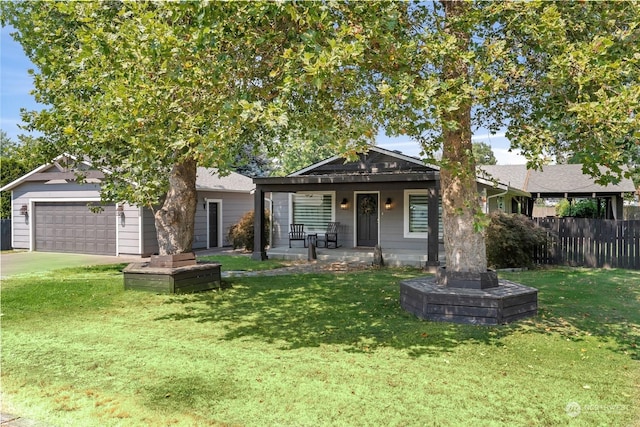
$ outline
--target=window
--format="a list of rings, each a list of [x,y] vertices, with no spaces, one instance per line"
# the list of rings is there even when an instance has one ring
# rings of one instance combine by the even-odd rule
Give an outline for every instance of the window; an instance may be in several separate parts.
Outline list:
[[[304,224],[304,228],[306,232],[324,232],[327,228],[328,223],[333,221],[334,214],[333,205],[334,193],[296,193],[291,195],[292,216],[291,223]]]
[[[426,195],[408,194],[409,202],[409,233],[428,233],[428,196]]]
[[[404,238],[427,238],[429,229],[428,216],[429,194],[428,190],[405,190],[404,197]],[[442,228],[441,221],[441,205],[439,205],[439,223],[438,238],[442,239],[441,232]]]
[[[404,199],[404,237],[411,238],[427,238],[428,234],[428,194],[427,190],[405,190]]]

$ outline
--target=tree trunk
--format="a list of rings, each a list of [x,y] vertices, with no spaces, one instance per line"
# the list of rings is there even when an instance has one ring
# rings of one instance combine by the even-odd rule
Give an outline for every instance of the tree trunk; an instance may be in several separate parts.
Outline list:
[[[447,271],[459,272],[484,273],[487,267],[485,240],[483,233],[475,230],[476,214],[480,212],[480,206],[477,188],[475,162],[472,151],[471,130],[471,97],[462,90],[462,84],[468,82],[468,67],[461,55],[468,50],[469,40],[469,32],[462,28],[462,23],[457,23],[445,29],[457,39],[457,51],[443,58],[443,76],[445,80],[454,83],[453,87],[458,89],[459,105],[457,109],[443,114],[443,165],[440,173],[443,214],[444,241]],[[468,5],[462,1],[443,1],[448,22],[464,13]],[[453,122],[458,123],[454,130],[447,124]]]
[[[192,251],[194,231],[195,214],[197,205],[196,176],[197,163],[193,160],[187,160],[173,165],[169,178],[169,188],[162,207],[154,213],[160,255],[173,255]]]

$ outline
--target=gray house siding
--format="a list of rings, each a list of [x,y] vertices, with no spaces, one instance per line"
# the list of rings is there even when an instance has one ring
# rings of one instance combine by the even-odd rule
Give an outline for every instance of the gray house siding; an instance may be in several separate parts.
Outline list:
[[[229,245],[226,236],[229,229],[235,223],[247,212],[253,209],[253,195],[246,193],[220,192],[199,192],[194,227],[194,236],[193,249],[206,249],[208,244],[208,202],[217,202],[220,210],[221,220],[221,243],[224,247]],[[146,256],[158,253],[159,249],[153,213],[149,208],[142,208],[142,218],[138,217],[138,221],[142,221],[142,248],[141,255]],[[219,245],[211,245],[208,247],[214,247]]]
[[[98,184],[84,184],[70,183],[48,184],[41,182],[26,182],[12,190],[13,198],[12,204],[13,222],[13,239],[12,246],[17,249],[26,249],[37,250],[32,241],[35,240],[35,224],[36,212],[40,203],[49,202],[61,203],[70,202],[97,202],[100,198]],[[111,218],[116,225],[117,244],[115,254],[131,254],[136,255],[140,254],[139,233],[140,225],[139,208],[127,205],[123,205],[123,212],[124,216],[119,213]],[[28,216],[22,215],[20,211],[23,205],[28,205]]]
[[[85,184],[76,183],[74,174],[65,167],[68,156],[58,156],[51,164],[42,165],[2,189],[12,191],[12,247],[19,249],[114,254],[149,256],[159,252],[154,217],[151,209],[124,204],[107,204],[101,214],[94,215],[85,205],[90,203],[94,205],[100,202],[100,182],[105,172],[93,170],[88,163],[78,162],[75,167],[87,169],[86,175],[89,182]],[[239,220],[242,215],[253,209],[253,185],[251,179],[238,174],[232,174],[222,177],[215,176],[210,170],[199,168],[198,185],[198,207],[195,220],[194,249],[229,245],[226,236],[229,228]],[[218,234],[215,242],[209,242],[209,209],[217,206],[216,230]]]
[[[225,246],[231,245],[227,238],[228,232],[232,225],[236,224],[243,215],[248,212],[253,210],[253,195],[248,193],[234,192],[206,192],[202,191],[198,193],[198,203],[196,211],[194,234],[194,241],[193,245],[194,249],[204,249],[208,247]],[[218,203],[219,240],[217,244],[208,243],[208,233],[209,229],[208,220],[208,208],[212,202]]]
[[[383,190],[378,192],[379,196],[379,244],[385,249],[422,250],[426,251],[427,243],[427,238],[408,238],[404,237],[404,189],[400,190]],[[349,237],[349,243],[355,247],[355,237],[353,229],[353,225],[357,221],[352,202],[349,208],[351,216],[349,220],[352,229]],[[360,191],[361,190],[352,193],[347,199],[351,201],[356,199],[356,193],[369,192],[368,190]],[[391,199],[391,209],[387,210],[385,206],[386,199]]]
[[[353,213],[353,194],[349,191],[336,191],[334,203],[335,221],[340,223],[338,238],[338,244],[344,247],[352,247],[354,240]],[[348,202],[346,211],[341,208],[341,203],[345,198]],[[287,242],[288,240],[288,234],[287,236]]]
[[[122,214],[118,214],[117,223],[118,245],[118,254],[137,255],[141,255],[140,234],[140,226],[141,224],[140,209],[136,207],[124,204]]]
[[[236,224],[244,214],[253,210],[254,209],[253,200],[253,195],[246,193],[226,193],[224,194],[223,211],[223,220],[221,232],[223,236],[223,246],[229,246],[230,244],[227,238],[228,232],[232,225]],[[223,194],[220,194],[220,198],[222,198]]]
[[[21,207],[24,204],[29,205],[28,198],[24,197],[23,192],[14,190],[12,193],[14,198],[12,201],[12,241],[11,246],[15,249],[29,249],[30,245],[29,224],[29,216],[25,216],[20,213]]]
[[[290,209],[289,202],[289,197],[288,193],[271,193],[272,203],[272,224],[271,228],[272,232],[271,247],[278,247],[288,245],[289,220],[290,216],[289,209]]]
[[[379,194],[379,242],[384,249],[421,250],[427,251],[428,238],[410,238],[404,237],[404,189],[398,190],[380,190],[359,189],[351,191],[336,191],[334,202],[335,221],[340,222],[339,243],[342,247],[356,247],[355,229],[356,217],[354,202],[358,193],[374,193]],[[290,197],[288,193],[273,193],[269,196],[273,204],[272,225],[272,247],[283,247],[289,245],[288,234],[291,215]],[[390,198],[392,202],[390,211],[385,208],[385,201]],[[340,204],[343,199],[347,200],[347,209],[341,209]],[[301,246],[301,242],[294,242],[297,246]]]
[[[199,201],[196,207],[195,221],[194,226],[194,232],[193,249],[200,249],[207,248],[207,229],[208,231],[207,222],[207,209],[206,204],[203,208],[203,203],[199,202],[203,199],[203,195],[204,194],[200,193],[198,199]]]
[[[383,249],[392,249],[423,250],[426,254],[428,238],[410,238],[404,237],[404,225],[405,215],[404,208],[405,204],[404,195],[404,190],[392,192],[381,192],[380,202],[381,208],[381,222],[380,231],[381,229],[380,243]],[[386,210],[385,205],[386,199],[391,199],[391,210]]]

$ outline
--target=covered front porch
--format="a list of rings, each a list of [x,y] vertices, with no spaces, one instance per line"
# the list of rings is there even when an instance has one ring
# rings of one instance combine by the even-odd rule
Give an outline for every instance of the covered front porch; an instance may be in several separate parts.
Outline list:
[[[278,258],[291,259],[309,259],[307,243],[317,241],[317,259],[342,261],[352,259],[373,261],[374,247],[380,246],[386,265],[403,265],[432,268],[444,264],[443,231],[441,220],[440,173],[437,167],[426,164],[421,160],[377,147],[371,147],[368,152],[359,154],[356,159],[348,162],[338,156],[322,161],[285,177],[254,178],[255,189],[254,198],[254,259]],[[486,200],[510,193],[509,186],[479,179],[478,188]],[[329,241],[338,248],[326,248]],[[330,226],[338,232],[329,232]]]
[[[373,260],[374,247],[380,245],[388,265],[435,266],[439,264],[439,242],[443,240],[439,232],[439,171],[417,159],[373,146],[367,153],[360,153],[357,159],[346,163],[343,158],[336,156],[284,177],[255,178],[254,208],[256,213],[254,227],[254,259],[275,258],[308,259],[305,239],[317,237],[317,259],[333,259],[337,261],[349,259]],[[335,227],[331,240],[328,233],[330,227]],[[271,215],[268,222],[264,215],[265,209]],[[330,241],[338,248],[325,248]],[[270,224],[269,232],[265,227],[266,222]],[[325,245],[320,244],[323,236]]]
[[[315,247],[316,260],[328,262],[340,262],[372,264],[374,259],[374,248],[351,248],[340,247],[336,249],[320,247],[320,248]],[[427,266],[428,256],[426,249],[424,251],[403,249],[392,249],[386,250],[382,246],[382,253],[385,266],[392,266],[396,267],[401,266],[420,268]],[[281,247],[269,248],[265,251],[269,259],[298,260],[308,260],[310,252],[309,248],[300,247]],[[444,266],[444,251],[442,247],[439,252],[440,256],[440,264]]]

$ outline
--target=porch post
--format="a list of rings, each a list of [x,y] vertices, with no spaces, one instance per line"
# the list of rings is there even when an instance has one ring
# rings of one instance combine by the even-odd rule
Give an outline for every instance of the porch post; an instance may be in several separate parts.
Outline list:
[[[623,214],[624,200],[622,196],[622,194],[620,197],[616,196],[612,196],[613,207],[614,217],[613,219],[618,220],[622,220],[624,215]]]
[[[262,261],[268,259],[265,248],[266,244],[266,237],[264,231],[264,226],[265,220],[264,216],[265,210],[264,191],[260,185],[256,185],[256,189],[254,195],[254,248],[252,256],[252,259]]]
[[[526,214],[529,218],[533,218],[533,210],[535,205],[535,201],[532,196],[532,198],[526,198],[527,211]]]
[[[430,190],[428,200],[428,227],[427,258],[426,268],[439,266],[439,242],[438,238],[439,224],[439,197],[438,190],[439,182],[436,182],[436,186]]]

